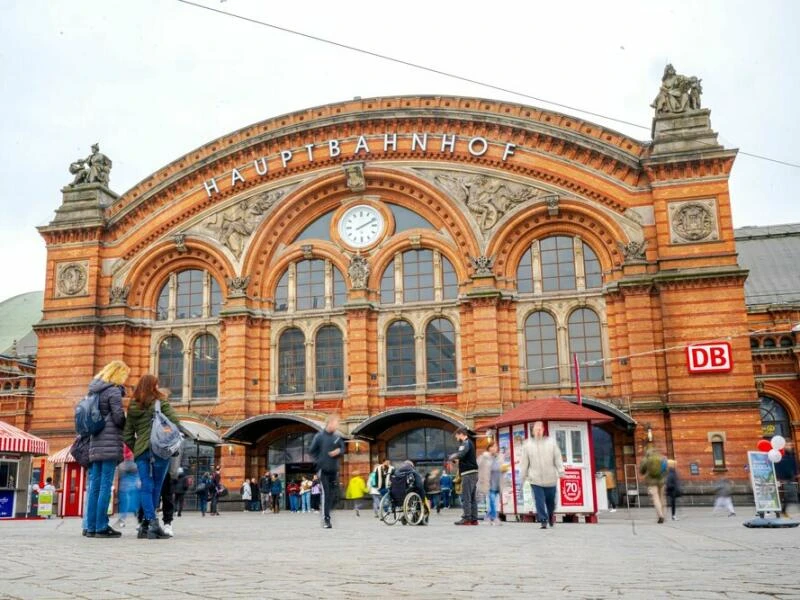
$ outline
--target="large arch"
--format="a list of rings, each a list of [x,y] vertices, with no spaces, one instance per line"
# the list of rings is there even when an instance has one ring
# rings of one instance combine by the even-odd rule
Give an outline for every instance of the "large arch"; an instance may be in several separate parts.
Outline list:
[[[370,417],[351,430],[351,436],[369,439],[374,439],[382,432],[398,424],[413,420],[437,420],[445,422],[454,428],[469,428],[461,416],[456,413],[435,408],[415,407],[403,407],[390,409]]]
[[[254,444],[263,436],[281,427],[289,425],[302,425],[319,432],[325,427],[324,417],[314,414],[280,413],[271,413],[251,417],[240,422],[230,428],[222,437],[226,441],[249,445]]]

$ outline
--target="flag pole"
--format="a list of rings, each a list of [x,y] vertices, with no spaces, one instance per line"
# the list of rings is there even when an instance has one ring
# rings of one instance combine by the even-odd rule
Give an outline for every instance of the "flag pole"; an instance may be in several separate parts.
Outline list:
[[[574,353],[573,356],[574,367],[576,387],[577,403],[580,406],[582,406],[582,397],[580,379],[580,375],[578,357],[577,353]]]

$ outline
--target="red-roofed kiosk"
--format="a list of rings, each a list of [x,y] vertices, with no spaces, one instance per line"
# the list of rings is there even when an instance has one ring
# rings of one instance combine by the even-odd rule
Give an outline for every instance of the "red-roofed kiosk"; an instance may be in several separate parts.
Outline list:
[[[573,520],[584,515],[586,522],[597,523],[597,495],[594,464],[594,452],[590,425],[613,421],[611,417],[563,398],[553,397],[529,401],[508,411],[489,424],[487,428],[495,431],[503,459],[509,467],[506,473],[506,485],[501,500],[502,511],[507,515],[516,515],[518,519],[526,520],[534,516],[535,506],[530,486],[523,484],[519,469],[522,446],[536,421],[543,421],[548,435],[554,438],[561,451],[565,473],[558,486],[556,513],[563,515],[565,520]]]

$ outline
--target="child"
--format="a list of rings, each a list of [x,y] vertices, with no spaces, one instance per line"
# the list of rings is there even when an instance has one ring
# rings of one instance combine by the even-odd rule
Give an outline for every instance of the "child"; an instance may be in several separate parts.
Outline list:
[[[314,474],[311,484],[311,509],[314,513],[319,512],[320,505],[321,491],[321,483],[319,479],[317,474]]]
[[[723,478],[718,483],[716,489],[717,492],[714,507],[712,513],[716,513],[717,509],[728,509],[728,517],[735,516],[735,511],[732,499],[732,483],[728,478]]]
[[[139,510],[140,506],[140,481],[136,464],[133,459],[133,454],[127,446],[123,446],[123,455],[124,459],[119,468],[119,517],[115,525],[123,529],[126,525],[126,518],[130,515],[135,515]]]
[[[356,470],[348,483],[345,494],[345,498],[354,501],[353,503],[356,516],[360,516],[361,499],[362,499],[369,494],[369,488],[364,479],[360,476],[360,472]]]

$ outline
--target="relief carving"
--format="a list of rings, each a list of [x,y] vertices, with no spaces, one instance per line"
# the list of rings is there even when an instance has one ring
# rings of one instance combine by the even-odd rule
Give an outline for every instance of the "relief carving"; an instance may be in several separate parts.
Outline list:
[[[634,240],[626,244],[622,242],[617,242],[619,247],[622,252],[626,262],[638,262],[646,260],[646,256],[647,240],[638,241]]]
[[[130,286],[125,285],[123,286],[111,286],[109,293],[109,298],[110,304],[126,304],[128,296],[130,290]]]
[[[482,255],[482,256],[471,257],[470,261],[474,271],[474,276],[479,277],[492,276],[493,274],[494,257]]]
[[[250,280],[250,276],[245,276],[243,277],[232,277],[234,278],[227,277],[226,282],[229,292],[229,297],[245,297]]]
[[[716,212],[716,205],[714,200],[696,200],[685,202],[674,202],[669,204],[669,211],[671,235],[671,242],[676,244],[712,241],[719,239]]]
[[[354,163],[350,164],[344,165],[344,170],[346,177],[346,184],[349,190],[355,192],[359,192],[366,189],[366,183],[364,174],[363,163]]]
[[[88,262],[84,261],[83,262],[63,263],[57,265],[55,297],[73,297],[88,294]]]
[[[370,272],[370,267],[367,259],[359,254],[355,254],[351,259],[348,269],[348,273],[351,281],[352,289],[365,289],[366,287]]]

